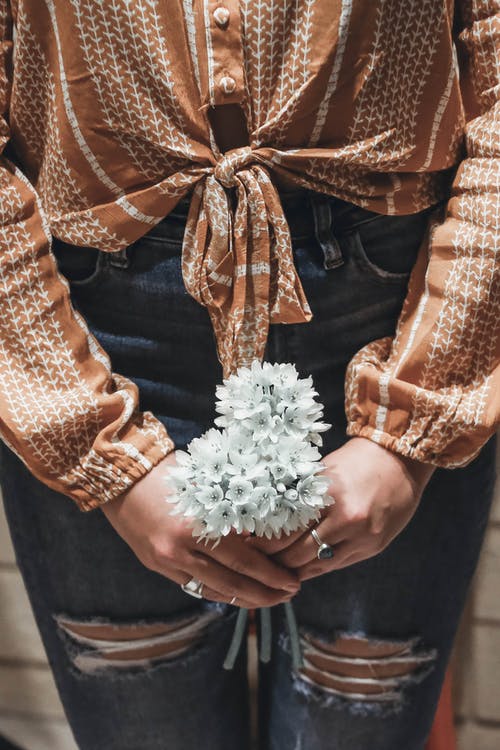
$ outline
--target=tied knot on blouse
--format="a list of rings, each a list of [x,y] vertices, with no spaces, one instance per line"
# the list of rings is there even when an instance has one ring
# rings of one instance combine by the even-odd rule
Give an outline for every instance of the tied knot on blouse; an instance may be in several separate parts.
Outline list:
[[[223,369],[223,377],[227,377],[241,366],[248,366],[254,358],[263,360],[270,323],[286,323],[309,322],[312,314],[294,263],[291,236],[278,191],[272,181],[262,155],[249,145],[225,151],[217,161],[203,172],[193,191],[187,218],[182,250],[182,274],[187,291],[200,303],[207,307],[213,328],[219,360]]]
[[[244,146],[232,149],[222,154],[221,158],[217,162],[213,171],[214,176],[224,187],[228,188],[237,187],[238,183],[238,173],[246,167],[251,164],[253,157],[253,149],[249,146]]]

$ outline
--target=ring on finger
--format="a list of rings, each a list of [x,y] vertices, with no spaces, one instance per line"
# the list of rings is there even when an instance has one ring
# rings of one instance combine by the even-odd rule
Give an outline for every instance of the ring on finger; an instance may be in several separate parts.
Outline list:
[[[310,532],[318,546],[317,554],[317,558],[321,560],[326,559],[331,559],[334,555],[334,551],[332,546],[322,541],[315,529],[311,529]]]
[[[181,587],[184,592],[187,593],[196,598],[202,598],[202,592],[204,583],[193,577],[189,581],[184,584],[181,584]]]

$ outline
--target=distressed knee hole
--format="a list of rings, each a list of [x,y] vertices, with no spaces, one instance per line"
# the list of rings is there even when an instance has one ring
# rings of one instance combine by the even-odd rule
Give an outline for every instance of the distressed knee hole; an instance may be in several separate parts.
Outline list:
[[[300,636],[304,660],[304,664],[297,674],[297,686],[302,692],[309,693],[304,685],[316,688],[322,693],[331,693],[358,701],[399,701],[402,696],[402,688],[407,684],[418,682],[426,676],[433,667],[437,654],[437,649],[418,648],[419,636],[399,640],[376,638],[355,634],[339,633],[333,641],[318,638],[302,630]]]
[[[112,622],[103,618],[94,618],[83,621],[56,614],[55,619],[64,638],[74,666],[81,672],[89,673],[108,667],[118,668],[143,667],[151,665],[160,660],[174,659],[196,646],[203,638],[206,628],[211,621],[220,616],[214,608],[207,611],[192,614],[166,621],[123,623]]]

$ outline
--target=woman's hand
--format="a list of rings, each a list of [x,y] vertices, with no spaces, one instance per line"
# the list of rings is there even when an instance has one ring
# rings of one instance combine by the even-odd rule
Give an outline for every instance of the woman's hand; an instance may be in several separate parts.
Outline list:
[[[326,468],[322,473],[331,479],[328,492],[334,497],[335,503],[322,510],[322,517],[318,524],[312,524],[322,541],[334,546],[334,558],[319,561],[316,554],[318,547],[309,530],[280,540],[269,540],[252,538],[246,542],[270,554],[279,563],[297,571],[300,580],[311,578],[332,570],[342,568],[375,555],[383,550],[406,525],[415,512],[424,488],[436,467],[408,459],[386,449],[368,439],[359,437],[351,439],[339,449],[321,459]]]
[[[296,574],[287,570],[264,553],[245,544],[245,537],[233,533],[223,538],[216,548],[212,550],[213,542],[199,543],[192,535],[192,528],[186,519],[168,512],[174,506],[163,499],[172,492],[163,481],[169,467],[176,463],[175,451],[172,451],[126,492],[120,496],[100,506],[103,512],[118,533],[132,549],[140,561],[149,569],[155,571],[180,584],[186,584],[193,576],[204,583],[202,595],[206,599],[228,602],[234,597],[236,606],[249,608],[275,605],[289,599],[300,587]]]

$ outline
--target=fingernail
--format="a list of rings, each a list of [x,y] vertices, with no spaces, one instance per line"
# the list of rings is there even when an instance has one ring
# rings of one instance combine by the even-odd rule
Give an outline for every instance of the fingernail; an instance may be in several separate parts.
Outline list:
[[[295,593],[299,590],[300,587],[301,586],[295,583],[293,584],[289,584],[285,585],[284,589],[290,592]]]

